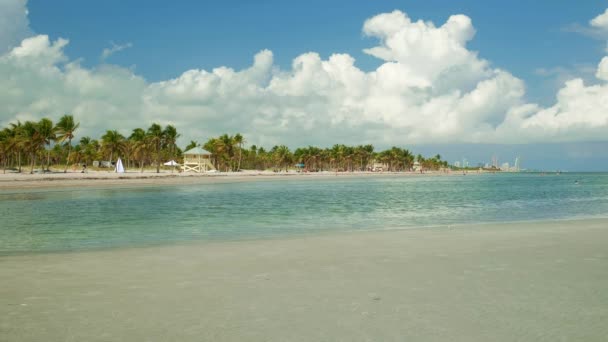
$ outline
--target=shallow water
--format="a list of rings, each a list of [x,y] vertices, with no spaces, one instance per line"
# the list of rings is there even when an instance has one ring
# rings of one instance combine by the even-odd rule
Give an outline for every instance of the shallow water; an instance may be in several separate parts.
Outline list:
[[[0,191],[0,253],[59,251],[171,243],[194,240],[228,240],[288,236],[347,230],[364,230],[478,223],[597,217],[605,217],[608,212],[608,173],[547,175],[523,174],[493,174],[445,177],[374,177],[322,179],[297,179],[175,186],[132,188]]]

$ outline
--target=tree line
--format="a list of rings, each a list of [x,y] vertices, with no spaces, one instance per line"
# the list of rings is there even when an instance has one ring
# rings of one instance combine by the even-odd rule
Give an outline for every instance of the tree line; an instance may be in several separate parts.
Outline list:
[[[136,168],[143,172],[145,166],[154,167],[159,173],[162,161],[175,159],[180,162],[184,151],[177,146],[177,139],[181,136],[173,125],[162,126],[154,122],[148,129],[134,128],[129,136],[124,136],[116,130],[107,130],[98,140],[85,135],[76,140],[76,133],[81,124],[71,115],[64,115],[55,124],[50,118],[44,118],[39,121],[14,122],[0,131],[0,159],[4,173],[8,169],[14,169],[21,173],[27,167],[32,174],[37,165],[44,171],[50,171],[51,166],[61,165],[63,172],[67,172],[70,165],[91,165],[94,161],[104,160],[113,162],[120,156],[124,161],[126,168]],[[239,133],[232,135],[225,134],[208,139],[204,144],[193,140],[185,147],[185,151],[199,146],[210,152],[213,165],[220,171],[236,171],[244,169],[269,170],[287,170],[294,167],[307,171],[368,171],[379,165],[384,171],[403,171],[412,170],[416,161],[424,170],[436,170],[448,167],[448,163],[442,160],[440,155],[425,159],[422,155],[415,156],[407,149],[396,147],[377,152],[372,145],[351,146],[339,144],[326,148],[312,146],[296,148],[293,152],[285,145],[276,145],[269,149],[253,145],[245,148],[245,138]]]
[[[176,144],[179,135],[175,126],[169,125],[163,128],[160,124],[153,123],[148,129],[135,128],[127,138],[116,130],[108,130],[98,139],[94,139],[88,136],[83,136],[74,144],[75,134],[80,125],[72,115],[63,115],[55,125],[50,118],[44,118],[39,121],[29,121],[12,123],[0,131],[0,158],[4,173],[9,168],[22,172],[25,167],[29,167],[29,173],[33,173],[38,164],[42,171],[50,171],[51,165],[62,165],[63,172],[67,172],[70,165],[90,165],[96,160],[104,160],[115,161],[119,156],[124,158],[127,167],[139,167],[142,172],[145,166],[154,166],[159,173],[161,160],[177,158],[182,153]]]
[[[218,137],[214,137],[201,144],[192,140],[185,150],[199,146],[211,153],[212,162],[219,171],[237,171],[243,169],[250,169],[263,170],[272,169],[276,171],[297,167],[307,171],[368,171],[379,165],[385,171],[408,171],[412,169],[417,161],[424,170],[438,170],[450,166],[438,155],[430,158],[426,158],[419,154],[415,156],[407,149],[396,147],[376,152],[373,145],[366,145],[350,146],[342,144],[337,144],[327,148],[311,146],[297,148],[292,151],[285,145],[276,145],[269,149],[252,145],[248,148],[244,147],[245,139],[241,134],[230,135],[224,134]]]

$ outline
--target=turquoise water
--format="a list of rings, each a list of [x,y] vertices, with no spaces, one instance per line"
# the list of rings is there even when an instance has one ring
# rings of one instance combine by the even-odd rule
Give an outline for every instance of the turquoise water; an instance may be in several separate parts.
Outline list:
[[[172,243],[193,240],[227,240],[274,237],[334,231],[367,230],[476,223],[578,218],[608,216],[608,173],[551,175],[527,174],[494,174],[444,177],[339,177],[328,179],[297,179],[139,188],[81,189],[0,192],[0,253],[56,251]]]

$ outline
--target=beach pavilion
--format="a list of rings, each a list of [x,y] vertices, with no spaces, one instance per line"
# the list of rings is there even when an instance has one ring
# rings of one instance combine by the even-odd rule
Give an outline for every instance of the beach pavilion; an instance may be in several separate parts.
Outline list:
[[[211,161],[211,153],[207,151],[200,147],[195,147],[188,150],[183,153],[184,158],[183,169],[184,172],[195,172],[199,173],[204,172],[215,169]]]

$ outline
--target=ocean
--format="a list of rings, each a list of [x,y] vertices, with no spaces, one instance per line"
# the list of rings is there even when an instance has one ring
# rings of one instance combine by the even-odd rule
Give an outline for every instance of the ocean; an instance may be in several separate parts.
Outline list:
[[[0,191],[0,254],[70,251],[180,243],[191,241],[218,241],[285,237],[320,234],[329,232],[416,228],[466,225],[482,223],[596,218],[608,216],[608,173],[571,173],[555,174],[511,173],[499,174],[436,176],[405,176],[317,177],[221,183],[123,188],[85,188]]]

